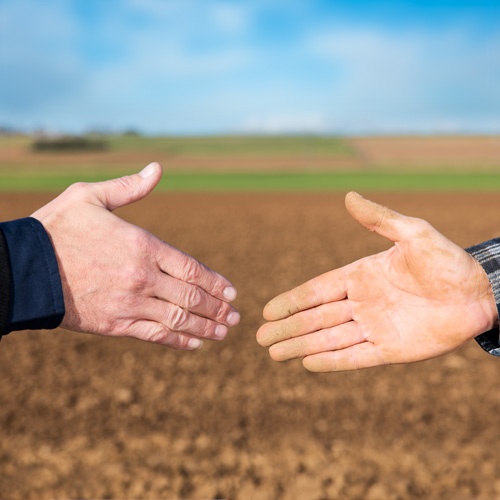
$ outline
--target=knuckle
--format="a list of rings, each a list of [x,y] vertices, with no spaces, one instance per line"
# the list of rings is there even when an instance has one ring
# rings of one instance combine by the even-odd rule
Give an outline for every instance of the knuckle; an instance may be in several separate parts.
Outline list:
[[[198,287],[191,287],[188,291],[186,295],[186,299],[187,307],[191,308],[200,305],[200,304],[202,300],[202,294]]]
[[[124,314],[128,311],[133,311],[143,306],[147,298],[145,296],[134,294],[128,294],[121,298],[121,305],[120,309]]]
[[[66,191],[67,193],[72,195],[73,196],[80,196],[84,197],[89,192],[90,188],[90,184],[85,182],[76,182],[68,187]]]
[[[185,335],[179,334],[167,328],[162,327],[152,334],[150,338],[150,342],[159,344],[167,346],[173,349],[181,350],[185,350],[189,348],[189,337]]]
[[[151,333],[148,339],[148,341],[152,343],[164,345],[173,348],[177,348],[178,343],[179,335],[167,328],[163,326],[159,326],[156,330]]]
[[[174,307],[170,316],[170,325],[173,330],[178,330],[182,328],[186,323],[188,319],[188,313],[183,309],[179,307]]]
[[[129,176],[125,176],[113,179],[113,183],[121,190],[125,192],[129,192],[133,185],[134,184],[132,178]]]
[[[160,326],[151,332],[149,336],[148,341],[154,343],[158,343],[162,344],[164,343],[168,344],[170,333],[168,330],[163,327]]]
[[[227,308],[227,307],[224,302],[219,302],[216,307],[215,313],[215,317],[214,319],[219,322],[223,322],[226,318],[228,313]]]
[[[191,338],[185,335],[177,335],[174,343],[172,348],[185,350],[190,349],[189,343],[190,339]]]
[[[227,283],[217,276],[216,272],[213,280],[211,278],[209,288],[207,288],[211,295],[222,297],[224,296],[224,291],[227,286]]]
[[[129,324],[120,318],[106,318],[102,323],[97,331],[105,332],[106,335],[117,337],[124,337],[128,336]]]
[[[387,217],[388,211],[384,206],[383,209],[374,224],[373,230],[379,230],[382,226],[383,228],[384,221],[385,221]]]
[[[126,281],[130,287],[133,291],[143,291],[148,285],[150,281],[150,276],[148,271],[144,268],[140,266],[131,266],[124,269],[124,277]]]
[[[153,240],[150,234],[145,231],[140,230],[136,231],[133,231],[129,238],[129,244],[134,248],[138,250],[141,255],[151,255],[153,252]]]
[[[433,227],[432,226],[427,220],[419,218],[415,218],[415,217],[411,219],[414,225],[418,227],[422,231],[431,229]]]
[[[188,259],[188,260],[185,266],[185,277],[186,281],[190,283],[194,283],[198,282],[201,278],[202,274],[202,268],[200,263],[194,259]]]

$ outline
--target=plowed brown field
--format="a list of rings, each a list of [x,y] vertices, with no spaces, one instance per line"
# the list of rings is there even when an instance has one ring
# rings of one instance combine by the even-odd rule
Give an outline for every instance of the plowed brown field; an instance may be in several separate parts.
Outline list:
[[[298,361],[277,365],[255,341],[263,306],[271,297],[315,275],[387,247],[387,242],[359,227],[344,211],[342,195],[158,194],[119,212],[123,217],[146,228],[229,277],[240,290],[236,305],[242,313],[242,322],[223,343],[208,343],[195,353],[179,352],[129,339],[111,339],[62,331],[13,333],[0,342],[0,496],[4,498],[122,498],[280,500],[364,499],[491,499],[500,497],[500,360],[487,355],[474,343],[447,357],[408,366],[392,366],[351,373],[317,375],[306,372]],[[500,194],[421,195],[376,194],[374,199],[407,214],[423,217],[464,247],[500,235]],[[50,195],[4,195],[0,199],[1,220],[24,216],[50,199]]]

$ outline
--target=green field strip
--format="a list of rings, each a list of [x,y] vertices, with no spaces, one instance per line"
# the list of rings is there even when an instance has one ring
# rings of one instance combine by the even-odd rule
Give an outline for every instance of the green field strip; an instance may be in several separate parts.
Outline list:
[[[157,189],[173,191],[343,191],[351,190],[376,191],[493,191],[500,190],[500,173],[417,173],[361,172],[271,173],[193,173],[165,172]],[[95,173],[70,171],[54,173],[44,172],[44,175],[26,172],[17,174],[12,172],[0,174],[0,191],[34,191],[61,190],[77,181],[92,182],[101,181],[121,175],[114,172],[103,172]]]
[[[221,136],[199,137],[138,137],[114,136],[106,139],[111,151],[137,151],[162,152],[179,155],[189,154],[206,155],[243,155],[247,156],[262,155],[308,155],[313,154],[351,157],[357,154],[347,140],[338,137],[306,136]]]

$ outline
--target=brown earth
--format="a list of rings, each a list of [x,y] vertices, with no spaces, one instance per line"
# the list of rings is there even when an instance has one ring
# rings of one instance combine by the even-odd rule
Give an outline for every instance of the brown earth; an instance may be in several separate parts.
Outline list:
[[[377,137],[353,138],[348,142],[359,152],[359,160],[363,161],[366,165],[405,168],[440,168],[447,167],[455,169],[459,167],[490,168],[500,166],[500,138],[496,136],[466,136],[462,137],[448,136],[422,136],[418,137]]]
[[[123,217],[146,228],[229,277],[240,289],[236,305],[242,312],[242,322],[223,343],[209,343],[195,353],[179,352],[129,339],[112,339],[62,331],[12,333],[0,342],[0,498],[121,498],[283,500],[364,499],[487,499],[500,498],[500,392],[498,388],[500,361],[484,353],[474,342],[451,356],[407,366],[392,366],[350,373],[314,374],[306,372],[298,361],[281,364],[273,362],[255,340],[263,305],[274,295],[317,274],[388,247],[377,235],[367,233],[346,215],[341,195],[159,194],[121,211]],[[463,247],[499,235],[500,194],[461,195],[377,194],[374,199],[405,213],[426,218]],[[25,215],[50,199],[50,195],[1,195],[0,212],[2,220]]]

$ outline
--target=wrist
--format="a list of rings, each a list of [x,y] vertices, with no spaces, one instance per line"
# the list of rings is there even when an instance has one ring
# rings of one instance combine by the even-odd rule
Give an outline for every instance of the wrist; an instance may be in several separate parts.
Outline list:
[[[478,294],[478,304],[480,308],[481,319],[478,325],[480,329],[479,333],[483,333],[499,327],[499,312],[493,287],[488,275],[481,265],[475,260],[475,264],[477,271],[476,273],[479,293]]]

